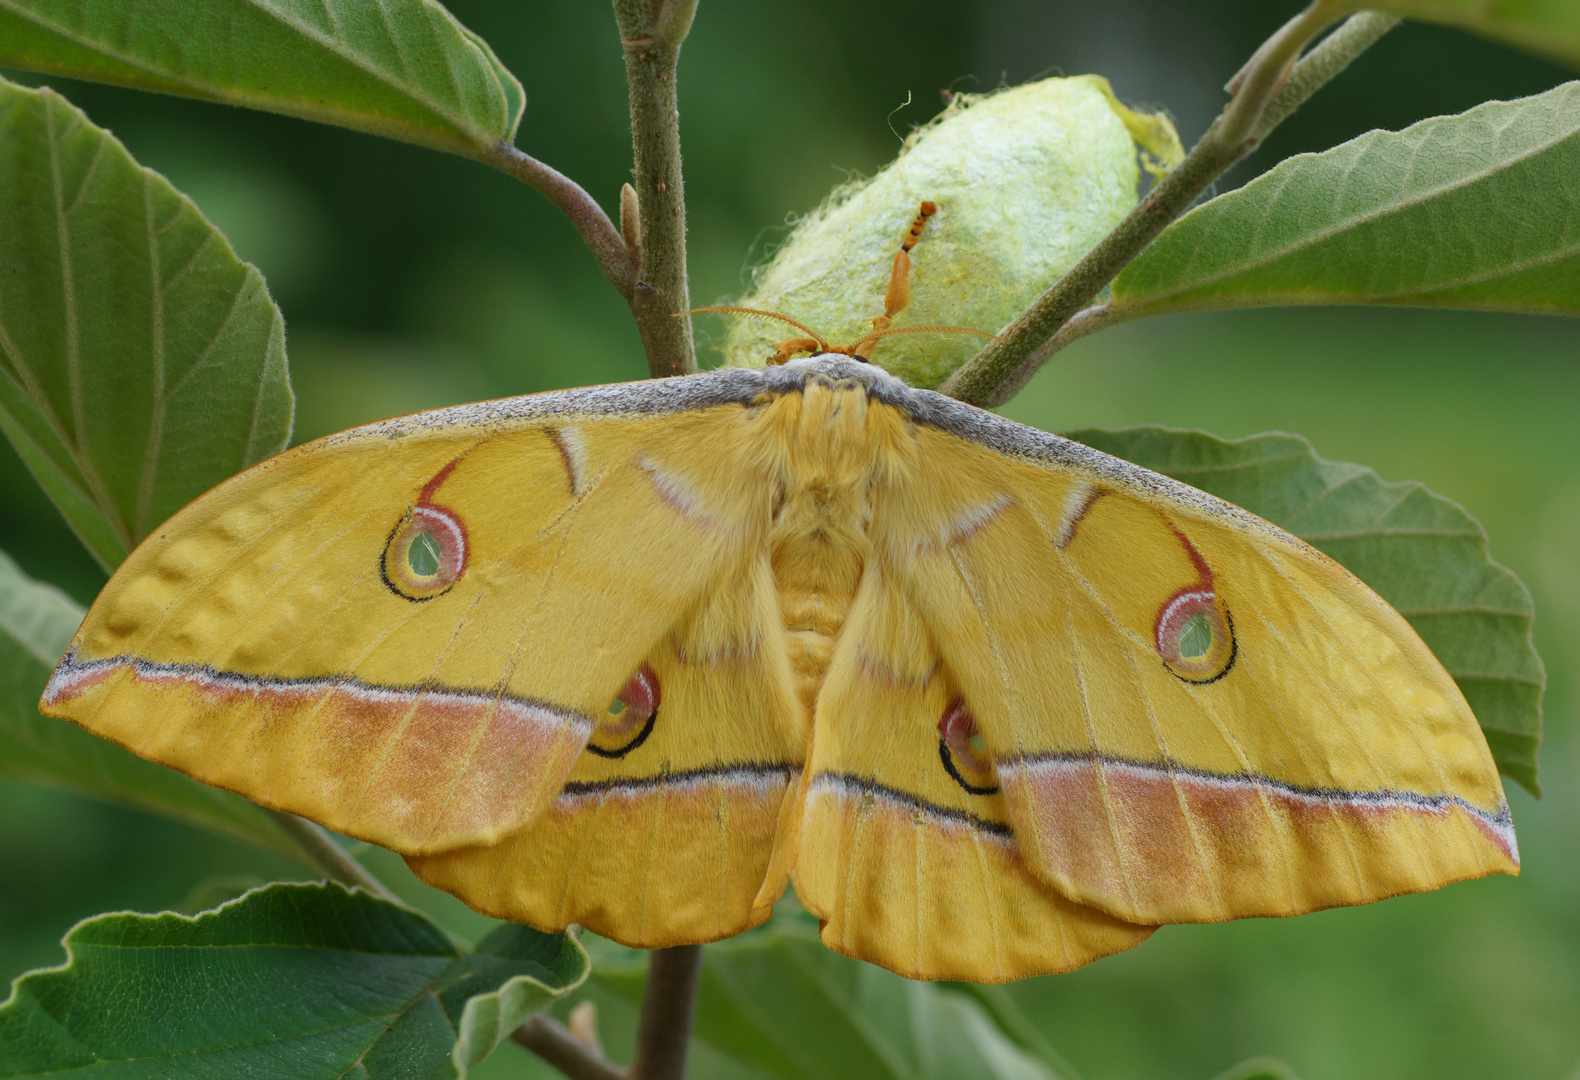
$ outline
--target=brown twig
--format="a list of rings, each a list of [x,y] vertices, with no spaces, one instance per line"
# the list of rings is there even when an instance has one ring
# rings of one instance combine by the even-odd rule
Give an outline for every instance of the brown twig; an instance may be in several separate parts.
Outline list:
[[[680,49],[695,13],[697,0],[613,0],[623,47],[628,81],[632,129],[640,262],[635,282],[628,296],[647,354],[650,376],[661,377],[696,371],[691,322],[683,313],[690,308],[686,266],[686,220],[679,137],[676,73]]]
[[[643,997],[635,1058],[630,1071],[631,1080],[682,1080],[694,1012],[703,946],[691,945],[654,950],[650,955],[649,968]]]
[[[328,831],[308,820],[287,812],[265,809],[266,813],[295,841],[306,860],[329,880],[348,886],[359,886],[384,899],[403,904],[385,885],[359,863],[337,843]]]
[[[692,1027],[703,946],[691,945],[651,951],[639,1022],[635,1059],[629,1069],[621,1069],[606,1060],[595,1043],[579,1038],[563,1024],[541,1013],[530,1018],[513,1033],[510,1038],[574,1080],[682,1080]]]
[[[481,160],[530,185],[561,210],[578,231],[611,284],[629,301],[635,285],[636,270],[627,253],[627,246],[606,213],[582,187],[556,170],[510,145],[501,144]]]
[[[1060,332],[1169,224],[1179,217],[1210,184],[1258,145],[1270,130],[1389,29],[1397,21],[1368,13],[1357,15],[1302,61],[1295,62],[1304,46],[1340,16],[1345,8],[1334,0],[1317,0],[1267,40],[1230,84],[1234,97],[1182,163],[1157,183],[1139,205],[1013,323],[942,385],[942,392],[981,406],[998,405],[1015,394],[1058,347],[1101,326],[1103,318],[1095,314],[1070,335]]]
[[[511,1034],[511,1039],[551,1065],[571,1080],[631,1080],[626,1070],[621,1069],[608,1062],[595,1049],[576,1037],[563,1025],[552,1018],[540,1013],[531,1017]]]
[[[676,76],[679,52],[695,15],[697,0],[612,0],[626,61],[632,126],[635,183],[621,189],[620,230],[608,229],[626,264],[635,264],[634,279],[625,290],[646,350],[651,378],[685,374],[696,370],[692,336],[686,262],[684,185],[680,157]],[[622,1071],[552,1018],[538,1014],[525,1023],[510,1037],[574,1080],[682,1080],[695,1007],[702,948],[694,945],[653,950],[643,996],[635,1059],[630,1068]]]

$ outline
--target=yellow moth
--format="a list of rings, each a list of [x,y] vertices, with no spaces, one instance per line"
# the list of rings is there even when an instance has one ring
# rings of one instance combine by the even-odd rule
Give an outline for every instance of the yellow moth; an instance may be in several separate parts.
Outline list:
[[[764,921],[790,881],[830,947],[912,977],[993,982],[1068,970],[1139,943],[1159,924],[1289,914],[1370,901],[1519,867],[1514,832],[1492,756],[1457,686],[1403,619],[1346,570],[1274,525],[1171,479],[904,382],[863,361],[904,305],[904,268],[896,257],[887,309],[866,337],[835,352],[815,331],[778,347],[782,364],[487,402],[386,421],[293,449],[220,485],[149,536],[106,585],[48,685],[41,708],[192,776],[402,853],[419,876],[488,914],[554,930],[575,922],[633,947],[716,941]]]

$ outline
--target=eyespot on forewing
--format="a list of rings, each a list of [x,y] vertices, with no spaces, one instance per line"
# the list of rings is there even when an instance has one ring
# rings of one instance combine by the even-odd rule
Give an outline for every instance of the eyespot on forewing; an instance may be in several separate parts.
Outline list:
[[[466,532],[458,516],[446,508],[426,503],[413,507],[391,533],[381,560],[381,576],[391,591],[405,599],[416,602],[430,600],[447,592],[465,572],[468,554]]]
[[[1159,611],[1155,629],[1155,646],[1166,667],[1180,679],[1195,684],[1207,684],[1223,677],[1233,665],[1237,652],[1232,620],[1226,607],[1213,589],[1198,586],[1182,590],[1169,599]]]

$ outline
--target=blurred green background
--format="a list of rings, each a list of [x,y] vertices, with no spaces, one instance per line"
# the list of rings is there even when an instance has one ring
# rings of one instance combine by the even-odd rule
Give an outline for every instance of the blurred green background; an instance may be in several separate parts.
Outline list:
[[[1580,323],[1555,320],[1424,312],[1339,309],[1190,316],[1127,326],[1077,343],[1003,411],[1044,428],[1152,423],[1200,427],[1228,437],[1275,429],[1305,433],[1325,457],[1368,463],[1388,479],[1417,479],[1462,503],[1488,526],[1494,557],[1518,571],[1536,596],[1538,644],[1550,672],[1542,801],[1510,787],[1525,873],[1304,918],[1165,929],[1143,947],[1067,976],[1028,980],[1011,992],[1086,1080],[1202,1080],[1254,1053],[1282,1056],[1304,1077],[1580,1079]],[[299,441],[382,416],[468,400],[642,376],[644,361],[630,318],[558,213],[523,186],[470,162],[303,122],[103,87],[24,77],[52,83],[192,197],[266,275],[287,319]],[[780,1],[704,0],[682,62],[681,89],[694,303],[738,295],[746,269],[838,180],[875,170],[898,150],[900,134],[938,110],[941,88],[984,89],[1046,73],[1105,73],[1126,102],[1167,107],[1189,144],[1218,110],[1222,83],[1295,5],[1244,0],[1128,0]],[[0,977],[63,959],[57,940],[76,919],[105,910],[164,910],[212,874],[302,875],[255,850],[141,813],[0,778]],[[526,84],[530,102],[517,144],[576,178],[611,210],[630,166],[622,65],[611,10],[599,1],[456,0],[450,6]],[[1565,69],[1449,31],[1410,25],[1390,35],[1219,185],[1232,188],[1292,152],[1323,149],[1358,133],[1539,91],[1571,77]],[[89,602],[103,578],[10,450],[0,446],[0,544],[30,572]],[[396,858],[369,853],[377,868],[462,930],[477,917],[411,882]],[[485,1069],[490,1078],[538,1074],[525,1054],[507,1046]],[[603,1022],[612,1051],[621,1052],[623,1016]],[[720,326],[698,323],[704,347]]]

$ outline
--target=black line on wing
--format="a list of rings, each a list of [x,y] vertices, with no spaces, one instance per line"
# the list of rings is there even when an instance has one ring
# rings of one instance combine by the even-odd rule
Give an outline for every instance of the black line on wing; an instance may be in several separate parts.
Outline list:
[[[1396,789],[1356,790],[1331,787],[1301,785],[1250,771],[1216,772],[1183,765],[1169,760],[1141,760],[1089,751],[1074,751],[1021,755],[1000,759],[1000,770],[1052,763],[1093,764],[1132,769],[1211,783],[1259,785],[1296,798],[1376,805],[1400,804],[1440,813],[1452,806],[1463,809],[1491,825],[1512,829],[1512,818],[1506,803],[1493,812],[1482,808],[1457,795],[1443,794],[1432,795]]]
[[[608,759],[617,759],[622,758],[645,743],[654,730],[659,709],[655,709],[649,715],[646,722],[640,732],[628,743],[622,747],[615,749],[604,749],[589,741],[586,746],[586,750],[598,756]]]
[[[379,684],[365,682],[344,674],[298,677],[278,677],[224,671],[208,665],[151,661],[127,655],[91,660],[78,660],[73,649],[58,664],[46,690],[46,696],[58,685],[105,670],[129,666],[140,679],[179,678],[219,689],[258,692],[337,692],[368,695],[417,695],[479,705],[497,704],[525,708],[540,709],[566,720],[592,726],[592,719],[566,707],[545,701],[497,691],[457,688],[435,683],[409,684]]]
[[[561,796],[577,796],[619,791],[640,791],[707,782],[711,780],[722,781],[763,780],[778,778],[787,782],[802,769],[800,764],[791,762],[743,762],[726,765],[704,767],[643,777],[616,777],[595,781],[569,781],[561,790]]]
[[[964,778],[955,765],[952,755],[946,742],[940,738],[939,745],[940,756],[944,767],[949,775],[968,793],[974,795],[991,795],[997,793],[1000,789],[998,785],[983,787],[974,786]]]
[[[909,793],[879,783],[868,778],[845,773],[821,772],[812,780],[813,787],[826,781],[832,786],[847,793],[854,793],[882,798],[954,824],[966,825],[980,831],[1004,838],[1013,838],[1013,831],[1008,824],[990,820],[970,812],[936,804]]]

